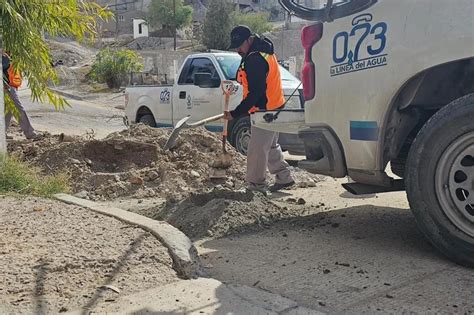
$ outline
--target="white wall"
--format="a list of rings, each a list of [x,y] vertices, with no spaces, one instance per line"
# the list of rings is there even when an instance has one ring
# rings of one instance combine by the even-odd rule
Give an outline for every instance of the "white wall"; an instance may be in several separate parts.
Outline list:
[[[133,29],[134,39],[141,37],[148,37],[149,35],[148,25],[147,25],[145,20],[141,19],[133,19]]]

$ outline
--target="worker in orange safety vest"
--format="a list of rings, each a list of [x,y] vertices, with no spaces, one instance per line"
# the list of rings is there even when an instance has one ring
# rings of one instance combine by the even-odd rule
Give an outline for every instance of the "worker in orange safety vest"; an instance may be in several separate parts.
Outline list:
[[[232,111],[225,113],[224,118],[230,120],[259,111],[276,110],[284,106],[285,100],[281,83],[281,77],[279,67],[272,42],[268,39],[252,33],[248,26],[236,26],[231,33],[231,44],[229,48],[235,50],[243,57],[237,73],[237,80],[243,87],[243,99],[237,107]],[[257,191],[264,193],[277,191],[291,186],[295,183],[291,175],[288,163],[284,160],[281,148],[278,142],[278,133],[265,130],[252,126],[250,139],[247,152],[247,170],[246,181],[250,190]],[[275,177],[275,183],[269,187],[266,180],[267,168]]]

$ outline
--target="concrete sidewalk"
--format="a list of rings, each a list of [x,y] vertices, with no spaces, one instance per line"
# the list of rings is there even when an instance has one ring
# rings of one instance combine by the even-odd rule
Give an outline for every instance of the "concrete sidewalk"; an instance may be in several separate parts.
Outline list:
[[[208,278],[200,278],[192,280],[181,280],[170,284],[125,296],[121,296],[108,302],[100,302],[90,310],[84,309],[73,311],[67,314],[86,314],[90,311],[94,314],[229,314],[297,314],[302,315],[323,313],[300,307],[292,300],[248,286],[225,284],[217,280]],[[181,232],[167,223],[153,220],[143,216],[117,208],[103,206],[90,201],[63,194],[57,194],[55,198],[69,204],[74,204],[104,215],[111,216],[129,224],[135,225],[152,233],[167,247],[174,262],[174,269],[185,278],[193,278],[200,276],[200,261],[195,248],[191,241]]]
[[[214,279],[200,278],[193,280],[184,280],[161,287],[122,297],[112,302],[102,302],[93,309],[93,314],[140,314],[264,314],[313,315],[324,314],[298,306],[295,302],[280,296],[250,287],[224,284]],[[84,314],[84,310],[77,310],[66,314],[74,315]]]

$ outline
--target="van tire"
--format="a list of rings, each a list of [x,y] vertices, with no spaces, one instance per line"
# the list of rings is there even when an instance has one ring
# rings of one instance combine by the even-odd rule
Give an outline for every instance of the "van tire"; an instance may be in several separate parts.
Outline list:
[[[470,222],[471,217],[474,221],[474,188],[472,182],[474,177],[474,146],[474,93],[458,99],[447,105],[432,116],[419,132],[409,152],[405,175],[406,189],[409,202],[419,228],[435,247],[450,259],[464,266],[474,267],[474,223]]]
[[[151,114],[147,114],[140,116],[140,117],[138,121],[140,123],[142,123],[148,126],[152,127],[156,127],[156,123],[153,115]]]

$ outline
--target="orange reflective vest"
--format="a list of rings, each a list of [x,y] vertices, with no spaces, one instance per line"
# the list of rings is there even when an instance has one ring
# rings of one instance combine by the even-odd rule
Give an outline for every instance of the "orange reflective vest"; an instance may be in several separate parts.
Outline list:
[[[14,68],[13,64],[11,63],[11,59],[10,55],[3,51],[2,56],[3,57],[8,58],[9,62],[9,68],[4,71],[4,75],[6,71],[6,73],[9,86],[13,88],[18,89],[22,84],[22,77],[20,71]],[[2,61],[2,67],[3,65],[3,59]]]
[[[269,71],[267,75],[266,84],[266,95],[267,99],[266,110],[274,110],[280,108],[285,102],[284,94],[282,88],[280,71],[279,70],[279,65],[276,57],[274,54],[270,54],[259,52],[251,52],[254,53],[260,53],[267,62],[269,67]],[[239,68],[237,75],[237,80],[243,87],[243,100],[247,97],[249,91],[247,75],[245,69],[245,62],[242,62]],[[249,110],[249,114],[258,111],[259,109],[256,105]]]

